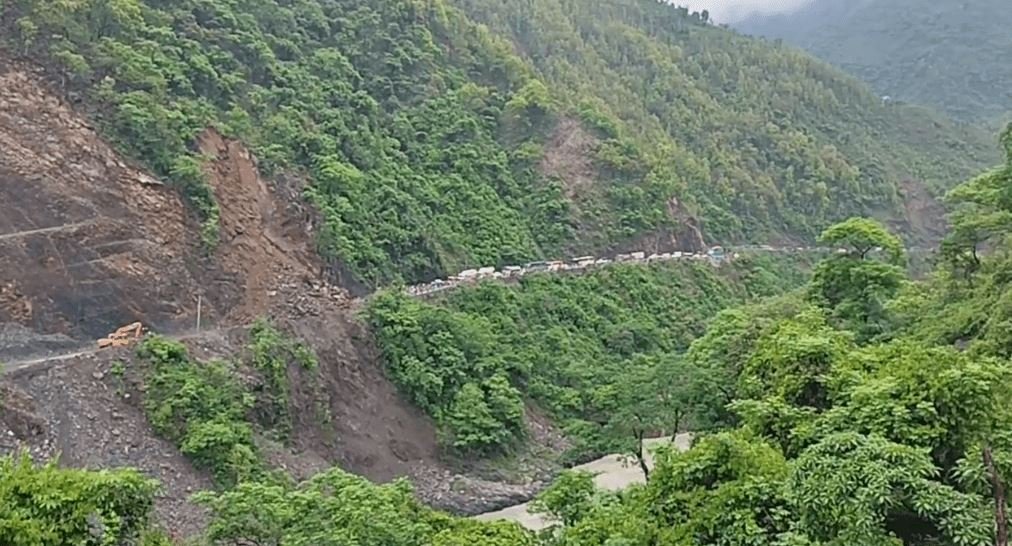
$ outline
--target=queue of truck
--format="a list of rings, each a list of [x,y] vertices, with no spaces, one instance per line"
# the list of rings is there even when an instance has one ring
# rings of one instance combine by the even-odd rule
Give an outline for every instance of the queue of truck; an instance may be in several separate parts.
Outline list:
[[[536,261],[521,265],[505,266],[498,270],[494,267],[485,267],[465,270],[445,279],[437,279],[428,283],[410,286],[406,289],[411,295],[421,296],[454,288],[463,284],[469,284],[484,280],[516,279],[530,274],[581,271],[604,267],[614,263],[650,263],[673,260],[709,260],[713,265],[717,265],[738,254],[728,255],[722,247],[716,246],[704,252],[695,253],[677,252],[647,254],[641,251],[619,254],[611,258],[599,258],[592,256],[583,256],[563,261]]]

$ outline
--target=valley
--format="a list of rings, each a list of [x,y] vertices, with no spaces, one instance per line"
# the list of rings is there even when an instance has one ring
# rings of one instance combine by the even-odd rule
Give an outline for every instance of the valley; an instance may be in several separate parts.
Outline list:
[[[975,105],[933,112],[924,93],[885,102],[877,78],[830,58],[852,75],[796,49],[714,25],[706,15],[653,0],[300,0],[294,1],[3,0],[0,14],[0,506],[0,545],[214,546],[312,544],[343,546],[559,546],[925,544],[957,546],[998,543],[1004,528],[1002,483],[1010,473],[1008,236],[1012,231],[1012,132],[989,120],[1002,90],[974,84]],[[143,324],[146,334],[99,349],[97,340],[131,322]]]

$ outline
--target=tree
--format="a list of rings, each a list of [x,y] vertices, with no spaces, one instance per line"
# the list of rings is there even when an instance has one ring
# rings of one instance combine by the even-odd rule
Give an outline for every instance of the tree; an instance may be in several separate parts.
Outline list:
[[[701,379],[698,368],[689,364],[685,359],[675,356],[641,357],[631,364],[621,377],[616,387],[618,392],[614,409],[605,428],[607,434],[619,445],[626,445],[629,453],[634,456],[646,479],[650,473],[645,452],[645,439],[655,435],[669,435],[674,438],[685,426],[701,400]]]
[[[535,546],[537,542],[534,536],[516,523],[504,521],[490,522],[478,522],[467,519],[461,519],[452,527],[439,532],[432,538],[431,546]]]
[[[823,231],[818,240],[822,244],[836,247],[841,246],[848,249],[848,255],[863,260],[867,259],[872,251],[881,251],[890,263],[899,264],[903,256],[903,249],[901,241],[889,232],[881,223],[867,218],[853,217],[843,222],[835,224]]]
[[[926,451],[907,445],[892,443],[879,436],[863,436],[856,432],[828,436],[802,453],[793,466],[788,492],[791,504],[798,518],[797,529],[819,543],[838,544],[915,544],[934,543],[987,545],[991,538],[991,522],[982,508],[981,498],[961,492],[936,480],[937,470]]]
[[[0,543],[12,546],[60,546],[71,544],[90,546],[133,546],[147,534],[155,495],[159,485],[133,469],[92,471],[59,468],[55,460],[40,466],[34,464],[27,454],[0,458],[0,525]]]
[[[594,476],[588,472],[570,471],[564,471],[550,486],[539,494],[532,502],[530,506],[530,512],[545,514],[560,521],[566,526],[574,525],[592,512],[594,506],[602,500],[601,493],[597,490],[593,480]]]
[[[366,546],[427,546],[433,535],[446,525],[448,519],[417,503],[407,482],[401,481],[386,485],[374,485],[367,480],[335,468],[321,473],[297,485],[285,482],[244,482],[230,490],[219,493],[203,492],[194,498],[209,509],[212,517],[206,535],[214,544],[233,545],[255,544],[262,546],[297,545],[302,546],[345,546],[351,544]]]
[[[1007,164],[984,173],[950,191],[946,196],[946,203],[955,208],[949,217],[951,229],[941,245],[942,256],[951,267],[969,280],[981,267],[980,251],[982,247],[998,238],[1006,236],[1012,229],[1012,193],[1009,189],[1012,184],[1012,150],[1009,150]],[[1012,125],[1006,131],[1004,138],[1009,142],[1012,131]]]
[[[903,250],[900,241],[880,224],[872,220],[860,218],[853,218],[826,229],[820,238],[821,243],[847,248],[846,254],[836,254],[821,261],[817,266],[810,289],[811,298],[817,303],[828,309],[839,323],[857,333],[860,340],[867,341],[885,332],[887,320],[885,310],[887,302],[896,294],[903,282],[905,274],[902,268]],[[880,259],[876,259],[873,253],[882,255]]]

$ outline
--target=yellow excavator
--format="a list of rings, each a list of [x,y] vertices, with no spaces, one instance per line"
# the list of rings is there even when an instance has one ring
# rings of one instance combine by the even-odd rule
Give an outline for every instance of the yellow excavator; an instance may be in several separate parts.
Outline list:
[[[126,346],[143,336],[144,330],[142,323],[138,322],[134,323],[121,327],[104,338],[97,340],[99,349]]]

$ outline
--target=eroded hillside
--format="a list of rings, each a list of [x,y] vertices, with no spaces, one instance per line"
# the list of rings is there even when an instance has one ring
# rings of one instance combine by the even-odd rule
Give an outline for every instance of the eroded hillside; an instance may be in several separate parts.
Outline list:
[[[197,293],[202,276],[186,209],[175,191],[163,186],[158,180],[129,165],[96,135],[89,124],[41,86],[37,74],[0,53],[0,208],[0,286],[0,322],[20,324],[39,333],[64,334],[75,338],[100,336],[127,320],[140,319],[163,330],[181,327],[194,309],[187,295]],[[0,348],[0,356],[9,357],[13,346]],[[209,315],[214,316],[216,309],[209,305]]]
[[[94,350],[94,338],[135,319],[156,331],[183,341],[197,358],[243,361],[249,351],[248,324],[263,316],[295,338],[306,340],[319,359],[319,369],[290,371],[292,432],[286,444],[259,438],[269,463],[303,477],[333,464],[380,482],[410,476],[422,498],[435,505],[466,512],[495,507],[530,494],[532,484],[499,484],[465,477],[439,461],[435,430],[428,418],[404,400],[385,376],[371,334],[357,318],[348,293],[318,277],[322,265],[312,248],[313,214],[300,205],[298,181],[266,182],[259,174],[256,159],[244,146],[209,129],[196,143],[208,159],[205,168],[210,186],[221,201],[221,242],[210,254],[196,235],[198,225],[175,192],[115,153],[67,103],[48,91],[37,71],[0,56],[0,155],[2,226],[0,239],[5,259],[0,263],[2,358],[6,368],[0,412],[0,452],[27,448],[40,459],[60,455],[63,464],[92,468],[132,466],[157,479],[166,487],[158,505],[161,520],[186,535],[202,527],[204,514],[186,500],[191,493],[211,487],[212,480],[148,425],[143,404],[146,367],[131,349]],[[197,296],[202,298],[201,331],[195,329]]]

